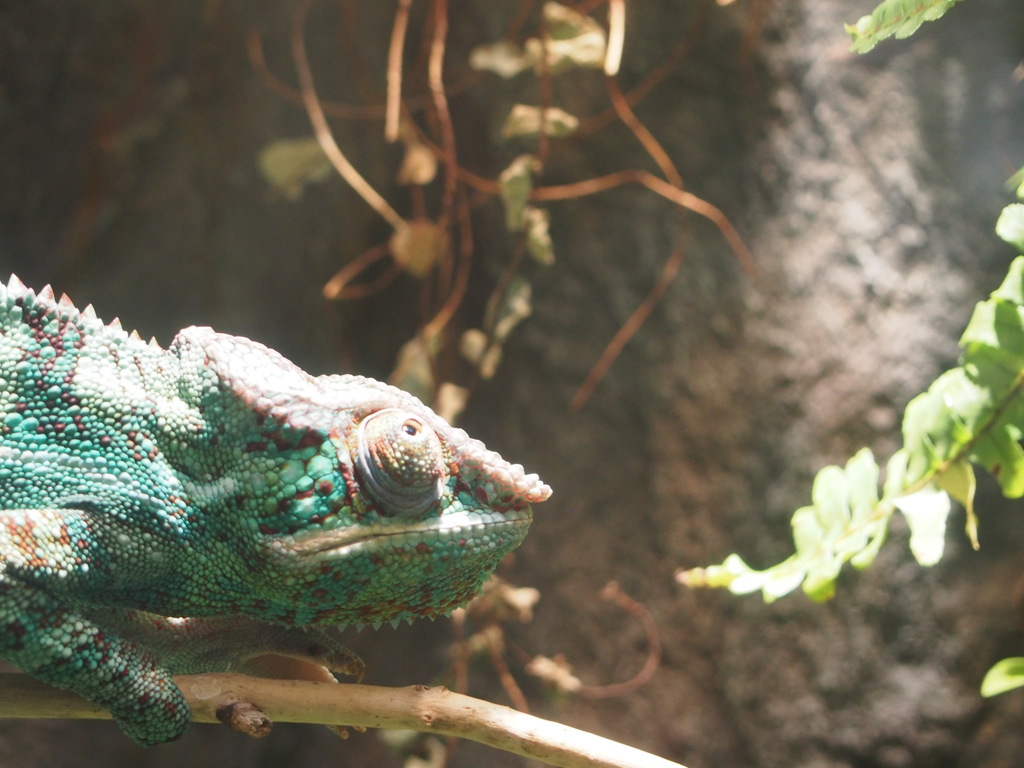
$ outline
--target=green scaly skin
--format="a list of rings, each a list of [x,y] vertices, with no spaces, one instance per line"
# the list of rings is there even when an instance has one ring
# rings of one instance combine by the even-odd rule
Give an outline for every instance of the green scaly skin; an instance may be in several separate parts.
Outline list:
[[[166,349],[98,320],[90,306],[81,311],[46,287],[37,294],[13,278],[0,288],[0,657],[40,679],[71,690],[109,709],[124,731],[139,744],[155,744],[179,737],[189,725],[189,710],[171,674],[248,669],[247,662],[268,654],[308,661],[303,677],[328,676],[324,669],[361,673],[360,660],[316,629],[316,625],[363,624],[442,615],[467,602],[505,554],[520,544],[532,519],[530,504],[548,499],[551,488],[448,424],[415,398],[395,388],[358,376],[310,376],[275,352],[247,339],[194,327],[183,330]]]

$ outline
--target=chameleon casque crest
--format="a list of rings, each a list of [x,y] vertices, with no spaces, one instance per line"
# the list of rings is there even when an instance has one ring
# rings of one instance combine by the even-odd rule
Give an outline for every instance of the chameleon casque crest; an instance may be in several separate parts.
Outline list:
[[[396,388],[359,376],[311,376],[272,350],[250,340],[195,327],[182,330],[166,349],[99,320],[90,306],[81,311],[46,287],[35,294],[14,277],[0,288],[0,658],[51,684],[69,689],[109,709],[127,735],[143,745],[175,739],[189,726],[189,710],[171,674],[246,670],[246,660],[271,653],[309,661],[309,670],[361,671],[361,662],[316,626],[373,623],[442,615],[470,600],[504,555],[522,542],[532,518],[531,504],[549,498],[550,487],[450,425],[415,398]]]

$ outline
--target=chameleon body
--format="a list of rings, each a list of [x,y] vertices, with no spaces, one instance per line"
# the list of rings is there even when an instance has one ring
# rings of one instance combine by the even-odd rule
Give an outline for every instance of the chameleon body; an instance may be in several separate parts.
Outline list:
[[[451,426],[412,396],[388,385],[358,376],[312,376],[259,343],[197,327],[182,330],[166,349],[99,320],[90,306],[79,312],[65,296],[57,300],[49,287],[35,293],[13,278],[0,288],[0,658],[53,685],[67,688],[109,709],[125,733],[144,745],[178,737],[188,726],[190,712],[171,674],[238,670],[263,657],[297,659],[297,675],[317,679],[334,670],[361,673],[361,663],[316,626],[375,623],[444,614],[468,601],[504,555],[521,542],[531,521],[531,504],[548,498],[550,487]]]

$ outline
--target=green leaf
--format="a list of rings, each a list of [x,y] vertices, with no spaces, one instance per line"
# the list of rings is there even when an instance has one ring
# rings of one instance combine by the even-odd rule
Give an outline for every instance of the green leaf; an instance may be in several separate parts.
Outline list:
[[[258,160],[260,169],[265,178],[288,199],[293,200],[300,198],[306,184],[325,181],[331,176],[332,166],[316,139],[312,137],[298,140],[277,140],[265,146],[259,153]]]
[[[885,0],[868,16],[861,17],[854,25],[844,25],[846,32],[851,35],[853,42],[851,48],[854,52],[864,53],[870,50],[879,42],[890,37],[905,38],[912,34],[926,21],[938,19],[959,0]]]
[[[992,299],[1004,300],[1018,306],[1024,305],[1024,257],[1017,257],[1010,265],[1007,275],[998,289],[991,294]]]
[[[513,275],[504,290],[491,295],[486,308],[484,325],[490,332],[477,329],[466,329],[460,340],[460,351],[467,360],[475,365],[482,379],[490,379],[495,375],[502,356],[502,348],[514,328],[532,313],[532,289],[528,280],[520,275]]]
[[[528,203],[533,187],[533,175],[539,167],[539,161],[534,155],[524,154],[514,159],[510,165],[499,175],[499,184],[506,214],[506,225],[511,232],[524,232],[526,249],[534,260],[545,265],[554,264],[554,255],[552,242],[549,231],[549,213]]]
[[[423,278],[450,252],[450,236],[447,228],[438,222],[423,218],[416,218],[408,221],[400,228],[395,231],[389,241],[389,249],[396,263],[414,277]]]
[[[758,573],[760,580],[759,588],[761,589],[764,601],[770,603],[800,587],[807,577],[807,566],[797,558],[792,558],[779,565]],[[823,590],[817,584],[814,595],[822,595],[821,600],[829,598],[827,587]],[[740,593],[739,587],[743,587],[745,592],[748,585],[744,580],[729,588],[735,593]],[[752,586],[754,582],[753,576],[748,576],[747,580]]]
[[[503,138],[528,137],[538,137],[543,129],[546,135],[555,138],[566,138],[574,134],[579,125],[579,119],[558,107],[550,107],[542,111],[540,107],[523,104],[515,104],[507,116],[502,129]]]
[[[424,340],[421,335],[417,335],[402,345],[398,353],[395,367],[388,380],[425,402],[432,402],[438,385],[434,376],[435,367],[432,362],[436,356],[440,345],[437,336]]]
[[[1024,168],[1020,168],[1007,180],[1006,185],[1007,190],[1014,192],[1019,199],[1024,199]]]
[[[606,54],[606,36],[603,28],[596,20],[565,5],[555,2],[547,2],[543,5],[542,14],[546,32],[546,39],[530,38],[525,43],[526,52],[540,62],[546,53],[547,58],[546,67],[552,75],[575,68],[592,68],[599,69],[603,67]]]
[[[957,429],[957,423],[950,416],[948,404],[952,399],[951,393],[962,388],[965,375],[960,368],[941,375],[926,392],[911,400],[905,411],[902,427],[906,460],[904,478],[905,488],[936,472],[945,458],[970,437],[966,431]]]
[[[961,339],[964,350],[963,365],[940,376],[925,393],[916,398],[908,405],[903,422],[904,445],[907,456],[906,485],[928,483],[930,477],[947,470],[952,464],[966,459],[981,465],[998,480],[1005,496],[1015,498],[1024,495],[1024,452],[1020,444],[1024,422],[1024,310],[1019,301],[1024,297],[1024,257],[1018,257],[1011,266],[1008,276],[988,301],[979,303]]]
[[[519,231],[524,225],[524,213],[533,185],[533,174],[539,167],[539,162],[536,156],[525,154],[515,158],[510,164],[499,176],[499,184],[502,198],[506,211],[506,225],[510,231]]]
[[[507,80],[536,65],[536,58],[513,43],[505,41],[478,46],[471,51],[469,58],[469,64],[472,69],[479,71],[490,71]]]
[[[1008,300],[996,300],[978,303],[960,340],[960,346],[967,347],[974,345],[978,347],[988,347],[996,351],[1012,353],[1016,350],[1024,351],[1024,314],[1020,306]],[[1018,356],[1018,360],[1024,361],[1024,356]],[[984,351],[977,349],[973,351]]]
[[[721,565],[681,572],[677,577],[688,586],[723,586],[738,594],[761,590],[765,602],[771,602],[801,586],[809,598],[820,601],[828,599],[834,594],[835,582],[843,564],[852,558],[865,565],[874,557],[886,533],[891,507],[879,503],[878,492],[879,469],[869,449],[862,449],[843,467],[827,466],[817,474],[812,489],[813,504],[795,511],[792,520],[795,554],[784,562],[762,571],[751,569],[738,555],[730,555]]]
[[[738,554],[730,554],[722,564],[687,570],[680,570],[676,575],[677,581],[687,586],[694,587],[727,587],[736,594],[743,594],[760,589],[764,581],[760,572],[756,571],[748,566]]]
[[[1002,284],[987,300],[978,304],[960,340],[963,351],[962,364],[938,377],[926,392],[914,398],[906,408],[902,426],[904,445],[889,461],[882,496],[878,498],[878,467],[866,449],[853,456],[844,468],[826,466],[817,474],[812,491],[812,504],[795,510],[792,521],[795,554],[780,564],[758,572],[733,555],[719,567],[682,573],[681,579],[698,586],[727,586],[735,592],[761,590],[766,600],[773,600],[801,585],[812,599],[826,599],[833,594],[836,577],[845,561],[862,568],[871,563],[886,536],[891,515],[898,508],[910,525],[910,548],[920,565],[933,565],[942,557],[952,497],[966,507],[966,533],[977,548],[977,517],[973,506],[976,484],[974,464],[993,474],[1006,498],[1024,497],[1024,306],[1024,258],[1014,259]]]
[[[550,222],[550,215],[548,211],[527,205],[523,214],[527,250],[533,259],[544,266],[551,266],[555,260],[552,241],[549,230]]]
[[[1016,248],[1020,251],[1024,251],[1024,204],[1017,203],[1006,206],[1001,213],[996,225],[996,234],[1002,239]]]
[[[1002,660],[995,664],[986,674],[981,685],[980,693],[984,697],[990,697],[1024,686],[1024,657],[1011,657]]]
[[[929,486],[911,494],[895,499],[894,503],[907,520],[911,533],[909,545],[912,552],[919,563],[924,566],[932,566],[941,559],[944,548],[946,523],[951,507],[949,494],[935,487]]]
[[[976,476],[972,465],[966,461],[958,461],[950,465],[943,471],[938,474],[936,481],[938,488],[944,491],[965,508],[966,516],[965,530],[974,550],[979,550],[978,535],[978,522],[973,503],[977,485]]]

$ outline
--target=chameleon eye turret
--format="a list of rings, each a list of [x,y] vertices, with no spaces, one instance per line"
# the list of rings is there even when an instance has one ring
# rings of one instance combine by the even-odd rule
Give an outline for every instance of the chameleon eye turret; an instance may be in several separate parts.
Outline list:
[[[387,516],[417,516],[434,506],[441,496],[447,472],[440,439],[432,428],[415,415],[401,409],[383,409],[362,420],[356,433],[356,444],[353,454],[357,477],[370,497],[378,502],[380,514]]]

